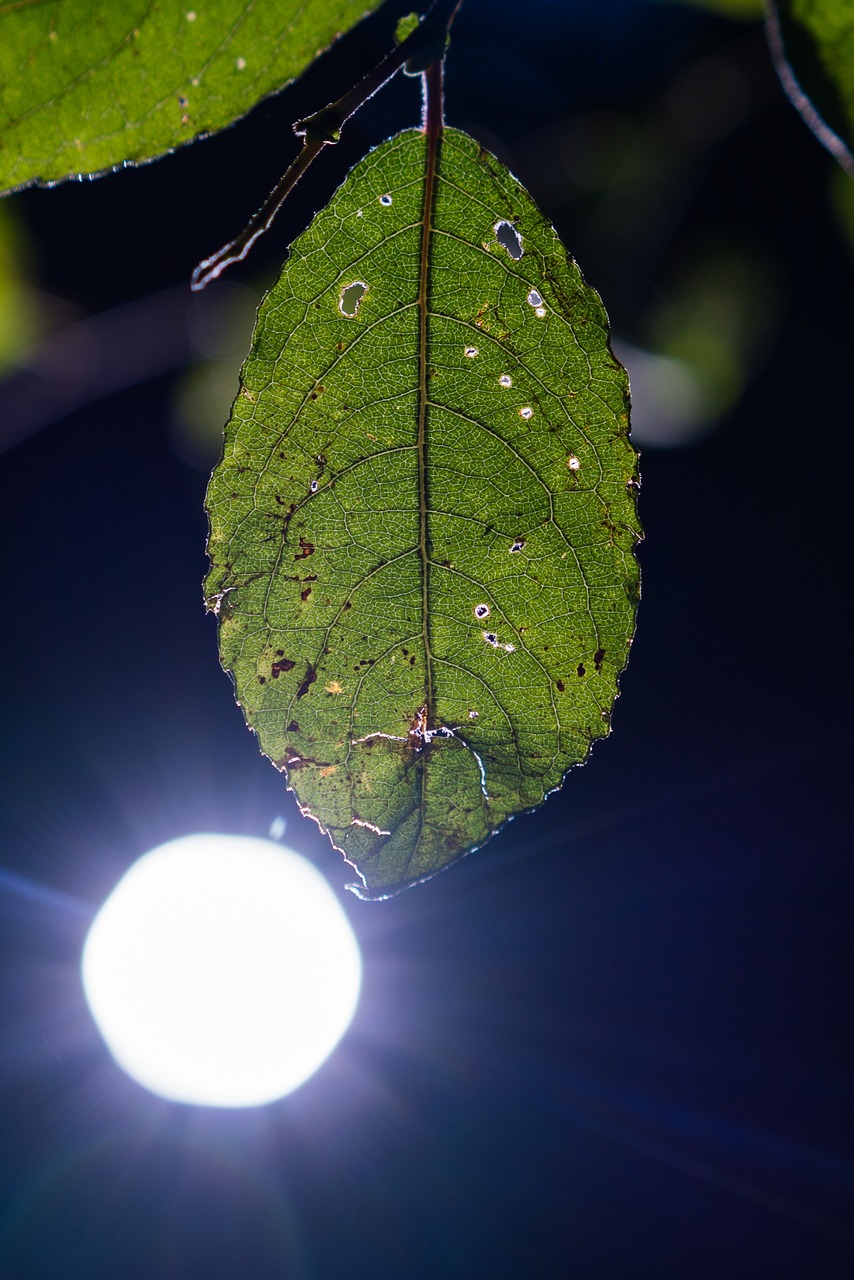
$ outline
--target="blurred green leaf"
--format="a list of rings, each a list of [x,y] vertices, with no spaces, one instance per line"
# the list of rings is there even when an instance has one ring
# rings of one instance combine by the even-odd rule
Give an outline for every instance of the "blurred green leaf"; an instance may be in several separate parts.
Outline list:
[[[438,156],[433,201],[425,134],[404,132],[369,154],[295,244],[282,275],[263,303],[208,502],[211,522],[208,606],[219,616],[222,659],[262,749],[286,775],[300,802],[359,871],[367,895],[379,896],[428,876],[489,837],[508,817],[538,805],[609,728],[610,713],[629,648],[638,592],[635,454],[628,440],[628,379],[610,351],[605,309],[526,192],[500,163],[464,134],[448,129]]]
[[[2,205],[0,209],[0,372],[4,371],[37,338],[39,329],[39,307],[36,295],[26,275],[25,266],[27,259],[26,247],[21,230],[8,206]]]
[[[787,94],[821,142],[828,148],[847,172],[854,176],[854,26],[854,3],[850,0],[769,0],[767,27],[772,56]]]
[[[682,0],[682,2],[699,8],[703,8],[719,14],[724,17],[735,20],[750,21],[760,21],[764,12],[763,0]]]
[[[73,175],[96,174],[127,162],[140,163],[233,122],[261,99],[299,75],[330,42],[378,5],[379,0],[284,0],[262,4],[241,0],[187,0],[114,0],[106,5],[69,0],[0,2],[0,190],[14,189],[35,182],[51,183]]]

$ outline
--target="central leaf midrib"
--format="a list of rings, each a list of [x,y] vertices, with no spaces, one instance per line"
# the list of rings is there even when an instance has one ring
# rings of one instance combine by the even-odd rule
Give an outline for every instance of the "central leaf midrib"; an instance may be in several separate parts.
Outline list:
[[[428,383],[429,303],[431,276],[431,252],[432,220],[435,202],[436,184],[442,129],[430,128],[428,123],[426,135],[425,177],[423,195],[418,294],[419,329],[418,336],[418,405],[417,452],[419,519],[419,553],[422,589],[422,638],[425,656],[425,728],[434,728],[433,657],[430,638],[429,588],[431,552],[429,528],[427,450],[428,446]]]

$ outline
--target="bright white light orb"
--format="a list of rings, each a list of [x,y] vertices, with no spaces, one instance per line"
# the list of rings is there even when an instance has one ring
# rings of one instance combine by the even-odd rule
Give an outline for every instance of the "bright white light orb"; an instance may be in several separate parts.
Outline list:
[[[361,954],[345,913],[322,875],[299,854],[266,840],[201,833],[172,841],[145,854],[127,871],[94,919],[82,952],[82,978],[88,1005],[113,1057],[130,1076],[155,1094],[180,1102],[221,1107],[245,1107],[266,1104],[294,1090],[318,1069],[344,1034],[356,1009],[361,979]]]

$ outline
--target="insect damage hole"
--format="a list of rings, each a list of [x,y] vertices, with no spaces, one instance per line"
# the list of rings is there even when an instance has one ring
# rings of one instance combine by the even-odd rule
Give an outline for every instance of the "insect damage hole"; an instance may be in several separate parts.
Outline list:
[[[524,406],[519,409],[519,414],[521,418],[525,420],[529,420],[533,415],[533,409],[528,406]]]
[[[581,465],[580,459],[574,454],[570,454],[567,461],[567,467],[573,471],[577,471],[580,469]]]
[[[503,388],[511,388],[513,384],[512,376],[503,373],[498,379],[499,385]]]
[[[391,206],[393,202],[393,198],[390,194],[386,193],[379,197],[379,203],[386,207]]]
[[[474,606],[474,616],[479,619],[484,619],[489,616],[490,610],[488,605],[484,603]]]
[[[475,358],[478,354],[478,348],[472,346],[468,346],[464,349],[464,353],[466,357],[471,359]]]
[[[527,296],[527,301],[530,306],[534,308],[540,307],[543,303],[543,299],[539,292],[535,289],[531,289]]]
[[[368,290],[367,284],[362,281],[356,281],[342,288],[339,299],[339,309],[342,315],[348,318],[354,318],[358,313],[362,301]]]
[[[510,553],[519,553],[525,548],[525,538],[517,538],[510,547]]]
[[[517,261],[521,259],[524,251],[521,237],[510,222],[503,220],[496,223],[494,229],[498,242],[507,252],[511,258]]]

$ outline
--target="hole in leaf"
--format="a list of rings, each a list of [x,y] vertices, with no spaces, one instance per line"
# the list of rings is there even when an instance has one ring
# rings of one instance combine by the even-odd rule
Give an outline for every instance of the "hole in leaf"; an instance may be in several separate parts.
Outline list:
[[[310,484],[310,489],[312,493],[316,493],[318,489],[318,480],[312,480]]]
[[[339,300],[339,309],[343,315],[349,318],[355,317],[368,288],[367,284],[361,281],[356,281],[342,288]]]
[[[539,306],[535,308],[535,313],[539,318],[543,318],[547,314],[545,306]]]
[[[494,228],[498,242],[508,253],[513,259],[518,261],[523,255],[523,247],[521,238],[513,225],[506,221],[499,221]]]
[[[533,410],[530,406],[526,406],[519,409],[519,413],[520,417],[526,420],[530,419],[533,414]]]
[[[473,346],[469,346],[465,348],[464,353],[466,357],[471,358],[475,358],[478,354],[478,348]]]
[[[477,718],[479,714],[476,710],[469,710],[468,715],[468,719],[472,720]]]
[[[519,538],[515,540],[510,549],[510,553],[519,553],[525,548],[525,538]]]
[[[537,290],[531,289],[527,296],[528,303],[533,307],[538,307],[542,305],[543,299]]]
[[[499,385],[504,388],[510,388],[513,384],[512,377],[506,374],[502,374],[498,379]]]
[[[474,609],[474,615],[479,619],[486,618],[490,612],[489,606],[486,604],[477,604]]]
[[[387,207],[393,203],[392,196],[389,194],[385,194],[381,196],[380,195],[379,200],[380,204]]]
[[[568,468],[573,471],[577,471],[581,468],[581,463],[577,456],[573,454],[570,454],[567,463]]]
[[[483,635],[484,640],[492,647],[498,647],[499,642],[496,634],[491,632],[484,632]]]

